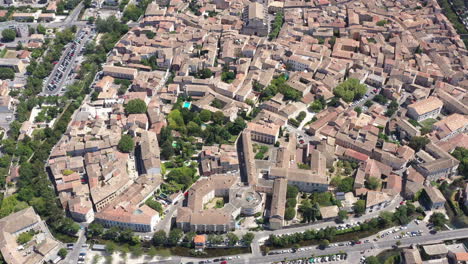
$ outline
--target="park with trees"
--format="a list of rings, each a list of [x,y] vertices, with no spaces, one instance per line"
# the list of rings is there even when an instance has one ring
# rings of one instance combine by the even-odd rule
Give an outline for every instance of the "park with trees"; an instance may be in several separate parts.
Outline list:
[[[367,89],[366,85],[360,83],[358,79],[350,78],[345,81],[341,83],[337,86],[335,88],[333,91],[334,95],[342,99],[346,102],[351,102],[360,99],[366,94],[367,90]]]

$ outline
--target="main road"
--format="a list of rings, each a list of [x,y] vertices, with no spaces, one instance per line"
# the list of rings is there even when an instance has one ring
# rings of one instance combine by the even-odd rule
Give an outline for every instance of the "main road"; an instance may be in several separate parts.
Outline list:
[[[396,239],[391,236],[388,239],[376,242],[362,244],[342,247],[337,247],[327,248],[323,250],[314,247],[310,250],[303,251],[299,251],[295,253],[280,254],[274,255],[268,255],[264,256],[251,254],[241,255],[239,259],[229,260],[229,263],[239,264],[244,263],[267,263],[278,262],[286,260],[291,260],[304,258],[308,258],[312,256],[318,256],[338,253],[343,252],[350,254],[373,249],[373,248],[384,249],[389,249],[395,246],[397,241],[401,242],[400,247],[407,247],[411,245],[419,245],[439,243],[444,241],[462,239],[468,237],[468,228],[460,229],[439,232],[435,234],[426,234],[422,236],[411,237]],[[204,259],[186,258],[175,258],[171,260],[159,262],[149,262],[152,263],[183,263],[192,262],[196,263]]]

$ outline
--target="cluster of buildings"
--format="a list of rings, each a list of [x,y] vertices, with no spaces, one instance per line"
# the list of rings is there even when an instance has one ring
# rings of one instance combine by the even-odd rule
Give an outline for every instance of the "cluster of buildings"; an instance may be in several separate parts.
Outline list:
[[[160,154],[156,133],[147,129],[149,121],[145,114],[134,114],[126,115],[121,102],[108,107],[97,106],[83,104],[59,142],[52,150],[48,164],[49,171],[54,180],[56,189],[63,207],[67,209],[75,221],[86,222],[97,221],[108,227],[117,226],[143,232],[152,232],[160,218],[159,213],[143,203],[150,198],[162,183],[161,173]],[[122,153],[118,150],[117,146],[123,133],[129,133],[134,139],[136,147],[135,154]],[[143,115],[145,118],[136,118],[135,115]]]
[[[425,244],[418,246],[412,246],[408,248],[402,249],[401,256],[404,261],[404,263],[413,264],[428,262],[445,263],[466,263],[468,260],[468,251],[464,244],[460,243],[447,244],[441,243],[436,244]]]
[[[58,256],[58,252],[64,245],[54,238],[49,231],[45,222],[37,215],[32,207],[28,207],[24,209],[0,219],[0,250],[5,262],[9,264],[30,264],[52,262],[62,259]],[[17,240],[19,236],[29,232],[31,239],[28,241]]]
[[[199,2],[201,15],[197,17],[183,1],[152,2],[138,24],[123,36],[109,54],[100,79],[93,85],[98,94],[96,99],[83,105],[66,132],[51,154],[49,167],[62,203],[75,219],[88,222],[94,219],[108,226],[127,226],[139,231],[153,231],[159,216],[155,211],[142,204],[161,184],[158,136],[179,94],[191,97],[190,111],[220,111],[231,121],[244,114],[255,112],[234,146],[224,145],[204,146],[199,154],[201,178],[187,191],[187,205],[178,209],[176,225],[184,230],[203,232],[225,232],[235,228],[235,219],[240,215],[253,215],[264,209],[271,229],[281,229],[286,223],[284,219],[287,185],[294,185],[303,193],[332,191],[330,170],[338,159],[357,164],[352,193],[335,194],[345,210],[351,211],[357,199],[365,200],[367,214],[383,209],[398,195],[413,196],[422,189],[428,209],[437,209],[444,206],[440,195],[429,183],[456,176],[459,162],[449,154],[457,147],[467,147],[467,118],[468,58],[464,44],[444,15],[436,0],[423,3],[411,1],[337,1],[332,5],[325,1],[273,1],[269,3],[217,0]],[[366,97],[372,99],[376,92],[399,106],[394,113],[388,114],[390,105],[375,103],[358,112],[354,106],[340,99],[338,105],[326,107],[300,128],[308,133],[311,140],[306,142],[291,131],[285,136],[284,128],[290,127],[287,120],[295,118],[313,102],[320,99],[329,102],[334,98],[333,88],[348,78],[354,78],[367,87]],[[262,90],[281,75],[286,78],[284,85],[302,95],[298,101],[289,101],[285,90],[260,101]],[[134,136],[137,149],[135,156],[119,152],[116,146],[123,132]],[[141,99],[149,106],[146,114],[126,114],[122,106],[133,99]],[[284,22],[276,39],[269,40],[265,37],[271,30],[269,23],[277,12],[283,12]],[[256,161],[252,142],[269,146],[275,155],[267,161]],[[413,137],[428,137],[431,142],[415,150],[408,145]],[[368,189],[366,183],[371,178],[379,179],[382,184],[375,190]],[[339,211],[334,207],[324,211],[324,218],[332,219]],[[226,200],[222,208],[214,208],[209,205],[216,199]],[[131,82],[128,91],[122,90],[122,79]],[[430,120],[429,131],[421,131]]]

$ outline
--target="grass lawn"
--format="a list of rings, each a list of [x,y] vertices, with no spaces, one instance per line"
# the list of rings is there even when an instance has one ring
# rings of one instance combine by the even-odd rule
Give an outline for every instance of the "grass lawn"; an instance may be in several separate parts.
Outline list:
[[[437,120],[432,118],[428,118],[430,119],[427,119],[423,121],[419,122],[423,127],[426,127],[431,128],[433,124],[437,122]]]
[[[53,236],[57,239],[64,243],[75,243],[77,241],[77,237],[69,236],[68,235],[56,232],[53,232],[53,230],[50,230]]]
[[[164,257],[168,257],[172,255],[171,250],[167,248],[156,248],[156,255],[158,255]]]
[[[0,51],[0,58],[4,58],[5,54],[6,54],[7,50],[5,47],[4,49]]]
[[[2,58],[16,58],[17,55],[15,51],[7,50],[5,54],[4,53]]]

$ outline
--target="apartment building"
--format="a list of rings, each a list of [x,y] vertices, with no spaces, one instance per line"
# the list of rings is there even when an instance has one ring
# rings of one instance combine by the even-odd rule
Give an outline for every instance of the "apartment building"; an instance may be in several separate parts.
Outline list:
[[[160,148],[158,142],[156,133],[151,131],[142,131],[140,139],[140,148],[141,156],[140,161],[143,170],[143,174],[157,175],[161,174]]]
[[[270,122],[250,122],[248,123],[247,124],[247,128],[250,132],[252,139],[252,140],[267,144],[275,144],[278,138],[280,126]]]
[[[138,70],[132,68],[117,66],[108,65],[104,65],[103,68],[103,74],[106,76],[110,76],[116,78],[124,79],[133,80],[137,77],[138,73]]]
[[[244,26],[242,29],[242,33],[247,35],[264,36],[268,35],[268,28],[266,16],[266,12],[262,3],[256,2],[251,2],[245,9],[243,14]]]
[[[235,173],[239,171],[239,162],[236,147],[232,145],[224,144],[220,146],[216,145],[212,146],[203,146],[202,150],[199,155],[201,169],[204,176],[209,176],[215,174],[231,173]]]
[[[460,162],[453,157],[448,153],[443,150],[438,146],[432,143],[428,143],[424,149],[416,153],[417,166],[414,168],[425,177],[427,181],[434,181],[445,178],[450,178],[457,175],[457,170]]]
[[[369,213],[377,211],[382,209],[389,205],[391,201],[391,196],[386,193],[377,191],[369,191],[367,192],[366,201],[366,214]]]
[[[64,246],[52,236],[45,223],[35,212],[32,206],[9,215],[0,219],[0,251],[6,264],[39,264],[51,261],[56,259],[59,249]],[[16,241],[19,235],[29,231],[34,231],[34,234],[32,238],[27,244],[21,245]]]
[[[429,118],[435,118],[439,115],[441,111],[443,106],[443,102],[439,99],[437,97],[431,96],[426,99],[419,101],[409,105],[407,115],[413,119],[419,122],[425,120]]]
[[[464,115],[459,114],[455,113],[433,124],[433,126],[437,138],[442,141],[446,141],[461,133],[465,133],[468,129],[468,118]]]
[[[440,190],[432,186],[425,186],[421,195],[420,199],[424,207],[428,210],[434,210],[444,208],[444,207],[446,200]]]
[[[273,188],[271,205],[269,223],[270,223],[269,228],[273,230],[281,229],[284,224],[284,218],[286,199],[288,180],[284,178],[276,178],[274,181]]]

